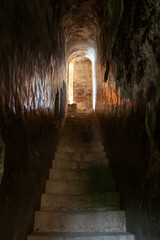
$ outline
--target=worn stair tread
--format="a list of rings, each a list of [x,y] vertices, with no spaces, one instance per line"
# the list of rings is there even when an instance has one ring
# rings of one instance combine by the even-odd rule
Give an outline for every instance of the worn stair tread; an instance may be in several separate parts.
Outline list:
[[[104,232],[76,232],[77,233],[73,232],[57,232],[51,233],[53,232],[49,233],[43,232],[40,233],[36,232],[31,235],[36,236],[40,236],[38,235],[45,236],[49,236],[54,237],[52,236],[62,237],[60,236],[66,237],[64,236],[69,237],[78,237],[76,236],[81,237],[86,237],[90,236],[88,237],[101,236],[119,236],[117,235],[124,236],[132,236],[134,235],[128,232],[108,232],[110,233]]]
[[[70,144],[72,146],[80,146],[78,145],[83,146],[87,146],[85,147],[92,146],[99,146],[104,145],[101,143],[103,142],[99,140],[91,141],[93,140],[87,141],[80,141],[78,138],[76,142],[74,138],[74,141],[70,139],[70,142],[67,136],[66,137],[60,138],[59,143],[59,145],[64,144],[62,145],[66,144]]]
[[[92,143],[95,141],[100,141],[100,137],[95,136],[95,137],[88,136],[84,136],[82,135],[76,136],[73,134],[69,136],[63,135],[61,135],[61,140],[64,144],[64,142],[66,143],[70,142],[74,144],[76,143],[83,143],[87,144]],[[74,143],[73,142],[74,140]]]
[[[94,210],[98,211],[105,210],[118,210],[119,208],[119,194],[116,192],[107,192],[109,193],[105,193],[94,195],[70,195],[42,194],[41,201],[41,210],[54,210],[56,209],[66,211],[71,211],[76,210],[74,211],[85,210]]]
[[[27,240],[52,240],[50,239],[57,240],[94,240],[135,240],[134,235],[131,234],[126,232],[108,233],[101,233],[97,232],[89,233],[80,233],[76,232],[78,233],[35,233],[29,236]]]
[[[76,169],[74,170],[83,169],[91,169],[104,168],[109,167],[109,161],[107,159],[94,161],[78,161],[62,160],[58,159],[60,160],[53,160],[52,163],[52,169]]]
[[[76,127],[65,127],[62,132],[62,136],[68,136],[68,137],[72,135],[75,137],[78,136],[88,136],[90,134],[92,135],[90,136],[97,137],[99,138],[100,136],[100,134],[98,130],[96,129],[94,129],[88,128],[88,132],[89,131],[87,135],[85,131],[83,128],[85,127],[83,127],[80,129],[79,129]]]
[[[86,125],[88,124],[78,124],[78,125],[73,123],[71,124],[67,124],[67,125],[65,124],[63,128],[63,131],[71,130],[71,131],[75,130],[74,131],[76,130],[76,132],[87,132],[85,131],[86,129],[93,132],[94,133],[99,133],[99,130],[98,129],[95,125],[91,124]]]
[[[99,143],[95,144],[94,142],[81,142],[73,141],[75,142],[71,141],[61,141],[60,139],[58,146],[61,147],[65,146],[66,147],[71,147],[76,148],[74,147],[87,148],[94,148],[98,147],[99,148],[104,147],[102,143],[101,144]]]
[[[95,170],[89,169],[91,170],[87,169],[83,170],[79,169],[78,170],[72,169],[59,169],[61,168],[51,169],[49,171],[49,179],[52,180],[62,180],[60,179],[67,180],[87,180],[93,177],[97,174],[101,176],[101,177],[105,176],[108,177],[112,177],[112,173],[110,168],[106,167],[107,168],[99,169],[93,169]],[[96,174],[95,172],[96,170]]]
[[[95,148],[102,149],[101,151],[104,151],[104,146],[103,144],[97,144],[91,143],[93,144],[87,143],[82,143],[76,144],[74,141],[74,143],[72,142],[68,143],[70,142],[66,143],[60,143],[60,141],[57,147],[58,152],[59,150],[59,148],[71,148],[79,150],[77,149],[80,148],[80,150],[83,149],[88,151],[90,148],[90,151],[94,150]]]
[[[86,123],[80,122],[77,124],[77,122],[68,122],[64,124],[63,130],[72,129],[77,129],[77,131],[85,131],[87,129],[95,131],[98,131],[98,129],[95,124],[96,123],[90,122]]]
[[[126,230],[126,223],[125,212],[123,211],[95,211],[75,212],[53,211],[37,211],[35,214],[34,231],[37,232],[96,232],[125,232]]]
[[[66,121],[67,124],[71,122],[72,123],[73,122],[77,122],[75,123],[79,122],[77,123],[81,122],[79,123],[89,123],[87,122],[95,123],[95,121],[93,117],[94,116],[88,116],[84,114],[83,113],[83,117],[82,117],[79,115],[75,117],[71,117],[70,115],[69,119],[67,116]]]
[[[83,180],[78,180],[74,181],[70,180],[47,180],[46,183],[45,193],[60,194],[92,194],[90,193],[95,194],[108,192],[115,191],[115,180],[112,178],[108,178],[107,181],[102,180],[104,179],[96,180],[92,179],[87,181],[88,180],[81,181]]]
[[[62,160],[79,161],[88,161],[103,160],[101,159],[105,160],[106,159],[107,161],[106,155],[107,154],[103,151],[99,152],[92,152],[94,153],[90,152],[86,153],[80,152],[56,152],[54,159],[55,160]]]
[[[83,130],[81,130],[74,128],[76,129],[72,128],[65,128],[62,132],[62,136],[66,136],[70,137],[72,134],[74,137],[79,136],[89,136],[87,135],[91,134],[91,136],[100,138],[100,134],[98,130],[89,129],[90,133],[86,134],[87,133]]]
[[[62,131],[61,138],[66,138],[66,136],[69,140],[72,136],[72,138],[75,137],[73,138],[84,137],[88,137],[90,135],[92,138],[93,141],[93,138],[97,138],[95,139],[100,141],[100,134],[97,129],[97,131],[94,131],[90,130],[91,132],[87,134],[86,135],[85,131],[78,131],[75,129],[74,131],[70,131],[69,129],[64,130],[66,131]]]
[[[93,141],[99,141],[101,140],[99,132],[94,133],[91,131],[92,133],[85,134],[87,133],[83,132],[79,132],[75,130],[76,131],[71,132],[73,131],[65,131],[67,132],[62,131],[61,137],[62,141],[64,139],[73,140],[74,137],[75,140],[79,140],[79,141],[84,139],[84,141],[86,137],[88,139],[86,140]]]
[[[57,150],[57,152],[74,153],[76,152],[81,153],[93,153],[93,155],[96,151],[96,153],[99,152],[104,152],[104,148],[103,144],[102,146],[97,146],[91,147],[93,146],[87,147],[78,147],[70,146],[62,145],[58,145]]]

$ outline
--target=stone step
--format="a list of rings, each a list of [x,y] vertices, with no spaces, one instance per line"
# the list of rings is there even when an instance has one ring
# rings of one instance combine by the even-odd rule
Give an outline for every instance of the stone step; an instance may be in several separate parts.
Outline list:
[[[93,130],[98,130],[98,129],[95,123],[93,122],[88,122],[90,121],[86,122],[82,122],[81,121],[77,122],[72,122],[68,123],[70,122],[65,122],[63,129],[72,128],[70,129],[74,128],[81,131],[85,131],[90,130],[88,131]]]
[[[55,155],[55,160],[62,160],[79,161],[88,161],[86,162],[92,161],[96,161],[94,160],[98,161],[104,159],[102,160],[106,159],[106,153],[103,151],[99,152],[85,152],[87,153],[79,152],[56,152]]]
[[[98,132],[98,127],[97,129],[96,125],[92,124],[72,124],[74,123],[70,124],[66,124],[66,122],[63,128],[63,131],[67,130],[71,130],[73,129],[79,132],[83,132],[87,133],[87,131],[92,132],[90,131],[97,132]]]
[[[99,137],[99,135],[100,135],[98,130],[92,129],[84,130],[85,127],[81,127],[81,129],[78,129],[78,127],[74,127],[70,128],[67,127],[66,129],[63,129],[62,134],[63,137],[66,133],[66,137],[67,136],[73,135],[74,137],[82,135],[90,135],[94,136]]]
[[[81,133],[83,133],[87,134],[91,132],[95,133],[99,133],[98,128],[92,124],[65,124],[63,128],[63,131],[69,131],[67,130],[72,131],[74,128],[74,131]]]
[[[67,180],[87,180],[100,175],[101,177],[106,176],[106,178],[112,177],[112,173],[110,169],[107,167],[105,168],[100,168],[93,170],[84,170],[60,169],[50,169],[49,172],[49,179],[52,180],[62,180],[60,179]]]
[[[57,152],[77,152],[82,153],[93,152],[91,153],[100,152],[104,152],[104,147],[103,145],[99,146],[91,147],[76,147],[70,146],[58,145],[57,150]]]
[[[84,122],[88,121],[95,122],[94,118],[92,117],[94,116],[89,115],[85,114],[87,115],[84,114],[83,116],[79,115],[71,117],[72,116],[70,116],[66,118],[66,122],[74,122],[75,121],[76,122],[77,121],[81,123]]]
[[[93,210],[97,211],[108,210],[118,210],[119,208],[119,194],[116,192],[107,192],[109,193],[94,195],[62,195],[46,194],[42,194],[41,201],[41,210],[50,210],[69,211],[76,211]]]
[[[104,211],[96,212],[98,211],[93,212],[89,211],[83,212],[74,212],[42,211],[37,211],[35,215],[34,230],[36,232],[125,232],[126,230],[126,223],[125,212],[123,211]]]
[[[46,182],[45,193],[52,194],[57,194],[66,195],[64,194],[73,195],[92,194],[98,194],[108,192],[114,192],[115,190],[115,180],[112,178],[108,178],[105,182],[103,179],[98,181],[90,180],[84,180],[86,181],[78,180],[74,181],[70,180],[47,180]]]
[[[96,122],[92,119],[88,118],[84,119],[77,118],[79,119],[66,119],[65,124],[66,125],[74,125],[75,126],[76,125],[78,126],[81,125],[79,126],[83,125],[87,125],[88,127],[88,125],[96,127]]]
[[[34,234],[28,237],[27,240],[135,240],[135,239],[134,235],[130,234],[126,232],[107,233],[97,233],[93,232],[95,233],[40,233]]]
[[[92,132],[88,134],[88,135],[82,132],[79,132],[75,130],[69,130],[65,132],[64,131],[62,132],[61,137],[63,140],[63,137],[67,137],[68,139],[69,140],[73,140],[71,141],[78,140],[83,142],[83,140],[87,139],[88,142],[88,140],[90,141],[94,141],[101,140],[100,135],[99,133]]]
[[[94,126],[96,128],[97,127],[95,121],[90,119],[85,118],[87,119],[83,120],[84,119],[78,119],[68,120],[68,118],[65,122],[65,125],[72,125],[76,126],[74,125],[79,126],[86,125],[86,126],[90,125],[88,126]]]
[[[87,119],[84,121],[80,119],[76,120],[67,120],[65,121],[65,125],[63,126],[78,126],[76,127],[83,126],[94,126],[92,127],[97,128],[96,123],[94,121]]]
[[[101,140],[99,135],[95,136],[96,135],[91,136],[93,135],[84,136],[86,135],[83,136],[82,134],[77,135],[79,134],[70,134],[72,133],[68,134],[68,137],[66,134],[62,134],[61,136],[61,140],[64,141],[71,142],[76,141],[74,142],[89,143],[95,141],[99,141]]]
[[[109,163],[107,159],[100,160],[94,161],[78,161],[78,160],[73,161],[62,159],[64,160],[53,160],[52,163],[52,169],[69,169],[80,170],[78,169],[82,170],[93,169],[93,170],[98,168],[98,169],[100,168],[109,167]]]
[[[76,124],[65,124],[63,128],[63,131],[69,131],[67,130],[72,131],[73,131],[73,130],[79,133],[83,133],[87,134],[91,132],[94,133],[99,133],[98,128],[97,130],[96,126],[90,124],[86,125],[88,124],[78,124],[80,125]]]
[[[66,119],[65,121],[65,125],[68,126],[88,126],[92,127],[93,126],[95,128],[97,128],[96,122],[94,120],[88,119],[82,120],[84,119],[78,119],[70,120]]]
[[[70,116],[67,116],[66,120],[67,119],[79,119],[86,120],[84,119],[89,118],[94,121],[94,115],[92,111],[92,113],[88,112],[84,113],[78,113],[78,112],[73,116],[74,115]]]
[[[75,142],[75,138],[73,142],[73,138],[72,140],[69,140],[67,137],[65,138],[62,139],[62,137],[59,141],[59,146],[69,146],[67,145],[71,146],[75,147],[73,146],[80,147],[99,147],[103,146],[102,142],[100,141],[88,141],[90,142],[85,141],[81,141],[77,140]]]

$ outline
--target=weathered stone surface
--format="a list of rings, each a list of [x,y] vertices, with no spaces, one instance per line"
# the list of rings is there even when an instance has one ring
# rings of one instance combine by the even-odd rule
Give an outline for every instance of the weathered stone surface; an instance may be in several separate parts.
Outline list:
[[[79,169],[81,170],[94,169],[92,170],[96,169],[109,167],[109,163],[107,159],[102,159],[96,160],[92,159],[92,162],[90,158],[87,162],[87,158],[84,162],[83,160],[81,161],[75,159],[74,161],[67,160],[63,160],[59,159],[57,160],[53,160],[52,163],[52,168],[55,169],[57,168],[62,169],[73,169],[77,170]]]
[[[76,137],[73,133],[73,137],[68,148],[64,143],[57,148],[60,152],[56,152],[55,156],[55,160],[52,161],[52,168],[49,172],[49,180],[46,181],[45,194],[42,194],[41,201],[41,211],[37,211],[35,215],[34,232],[44,233],[61,233],[60,238],[63,239],[62,233],[88,233],[103,232],[102,236],[95,237],[97,239],[101,238],[116,239],[134,239],[134,237],[130,235],[126,235],[126,223],[125,212],[120,210],[120,204],[119,195],[115,189],[115,181],[112,177],[111,171],[108,167],[109,162],[104,151],[95,151],[92,136],[95,136],[94,128],[88,128],[85,124],[83,130],[77,127],[77,133],[83,133],[87,137],[87,132],[91,133],[91,139],[87,139],[85,147],[81,144],[81,147],[73,147],[75,142]],[[94,239],[95,235],[89,236],[73,236],[72,239]],[[79,121],[75,121],[74,124],[75,130],[81,120],[80,118]],[[29,236],[29,239],[39,238],[39,234],[34,236]],[[97,146],[97,150],[101,149],[103,146],[99,140],[99,149]],[[64,136],[69,137],[69,131],[65,131]],[[84,145],[83,140],[78,137],[79,143]],[[117,235],[108,235],[112,232],[117,232]],[[91,147],[88,152],[87,145],[93,146]],[[107,235],[103,235],[105,231]]]
[[[87,141],[92,139],[92,141],[100,141],[100,136],[99,136],[92,135],[84,136],[81,134],[78,135],[80,136],[74,136],[74,141],[77,143],[85,143],[85,144],[89,142]],[[62,134],[61,139],[61,141],[70,142],[73,140],[73,135],[75,134],[70,134],[70,136],[66,136],[65,134]]]
[[[77,108],[82,109],[92,109],[92,63],[89,59],[81,57],[74,59],[73,70],[73,99],[77,104]]]
[[[115,192],[107,192],[109,193],[104,193],[97,195],[61,195],[43,194],[41,198],[41,210],[44,211],[52,210],[69,211],[82,211],[93,210],[97,211],[108,210],[118,210],[119,208],[119,194]]]
[[[124,211],[107,211],[93,212],[95,211],[89,212],[55,212],[39,211],[41,212],[36,212],[35,216],[34,231],[37,232],[125,232],[126,230],[125,214]]]
[[[74,142],[66,138],[67,139],[63,138],[65,139],[61,139],[59,142],[59,146],[67,146],[80,147],[84,147],[89,149],[90,148],[96,148],[97,145],[97,147],[101,147],[103,146],[101,142],[99,141],[95,141],[88,143],[85,141],[81,142],[83,141],[78,141],[78,138],[76,142],[75,140]]]
[[[73,152],[56,152],[55,156],[55,160],[64,160],[62,159],[73,161],[98,161],[103,159],[104,161],[106,158],[106,154],[103,150],[103,152],[98,152],[94,151],[90,152],[86,151],[86,152],[79,151],[75,152],[77,151]]]
[[[63,180],[48,180],[46,181],[46,185],[45,192],[49,194],[71,194],[75,195],[80,194],[78,195],[87,194],[94,194],[106,192],[110,192],[115,191],[115,180],[111,178],[107,179],[102,179],[101,181],[97,182],[95,181],[98,179],[93,180],[91,179],[87,181],[87,180]]]
[[[56,168],[58,169],[50,169],[49,172],[49,179],[52,180],[58,180],[62,179],[71,180],[87,180],[92,176],[94,176],[95,172],[99,170],[97,168],[92,170],[87,170],[89,169],[83,170],[81,170],[79,169],[75,171],[74,169],[60,169]],[[111,177],[112,175],[111,171],[108,167],[104,169],[103,170],[103,175],[104,173],[106,177]],[[101,171],[100,169],[100,174],[102,174]]]
[[[85,153],[90,152],[94,153],[95,152],[103,152],[104,150],[104,149],[103,145],[97,146],[96,145],[93,147],[82,147],[84,148],[80,147],[72,147],[64,145],[63,147],[63,145],[59,145],[57,148],[57,152],[66,152],[64,153],[70,152],[74,153],[75,152]]]
[[[1,137],[0,135],[0,185],[3,177],[4,167],[5,150],[5,146]]]
[[[66,146],[73,147],[84,147],[89,149],[91,148],[102,147],[103,145],[101,141],[99,139],[99,141],[97,140],[88,142],[86,141],[80,141],[80,139],[76,139],[78,140],[76,142],[74,138],[74,143],[72,140],[71,142],[71,138],[69,141],[69,138],[65,138],[65,136],[62,140],[62,137],[59,142],[59,146],[64,146],[68,147]]]
[[[134,236],[132,234],[126,233],[107,233],[109,234],[103,233],[77,233],[75,234],[71,233],[67,233],[61,234],[61,235],[57,233],[53,234],[48,233],[44,234],[40,233],[41,234],[35,234],[28,237],[28,240],[52,240],[50,239],[57,240],[135,240]]]

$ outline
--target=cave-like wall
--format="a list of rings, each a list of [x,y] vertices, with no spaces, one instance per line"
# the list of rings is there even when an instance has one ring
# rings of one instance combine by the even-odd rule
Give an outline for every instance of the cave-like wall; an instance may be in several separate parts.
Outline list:
[[[33,1],[17,0],[2,0],[0,3],[0,30],[1,34],[0,41],[0,152],[0,182],[0,239],[7,240],[25,240],[28,233],[32,231],[35,210],[39,208],[41,194],[44,190],[45,181],[48,177],[48,173],[56,148],[58,137],[65,117],[66,107],[66,84],[64,39],[60,24],[60,9],[58,4],[54,1],[44,0],[46,1],[37,0]]]
[[[59,18],[59,9],[55,9],[56,5],[55,1],[24,1],[15,0],[14,2],[10,0],[6,1],[1,0],[0,7],[1,11],[0,16],[1,21],[0,28],[1,32],[0,47],[0,59],[1,87],[0,94],[2,103],[8,105],[14,110],[18,101],[23,109],[23,107],[28,109],[49,108],[53,109],[56,91],[62,87],[63,80],[65,80],[65,67],[64,44],[64,38],[60,27]]]
[[[98,58],[97,63],[98,75],[96,114],[102,131],[102,135],[114,174],[117,179],[117,186],[121,193],[121,206],[126,209],[128,230],[136,235],[136,239],[142,240],[149,239],[155,240],[159,239],[160,233],[160,207],[159,203],[160,191],[160,127],[159,129],[160,114],[160,30],[158,26],[160,25],[160,1],[147,0],[121,1],[112,0],[110,1],[105,1],[103,25],[98,44]]]

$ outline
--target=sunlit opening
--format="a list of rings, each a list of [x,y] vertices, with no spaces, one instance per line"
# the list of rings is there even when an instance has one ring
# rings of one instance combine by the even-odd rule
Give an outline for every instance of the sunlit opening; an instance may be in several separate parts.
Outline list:
[[[91,48],[89,50],[88,48],[88,53],[89,57],[92,62],[92,76],[93,92],[93,108],[95,111],[96,101],[96,93],[97,95],[96,91],[97,93],[96,86],[96,56],[95,49]]]
[[[75,63],[76,59],[82,57],[86,58],[91,61],[91,74],[90,72],[92,84],[91,90],[91,94],[89,93],[87,94],[90,94],[92,98],[92,104],[91,109],[94,109],[95,111],[96,101],[96,56],[95,49],[93,48],[89,48],[88,50],[84,51],[78,51],[73,53],[71,58],[69,59],[73,59],[69,62],[69,73],[68,92],[68,103],[70,104],[77,103],[76,98],[74,95],[74,85],[75,72],[77,72],[77,68],[76,64]],[[83,74],[83,70],[87,71],[85,70],[86,66],[84,64],[84,66],[79,73],[80,78],[79,81],[77,75],[76,77],[77,81],[81,82],[81,75]],[[82,109],[86,108],[79,103],[77,106],[78,108]],[[82,86],[83,84],[85,88],[87,88],[87,84],[85,87],[85,85],[82,81]],[[79,92],[83,95],[82,92],[84,91],[80,90]],[[76,70],[75,71],[75,66],[76,66]],[[86,76],[83,77],[86,78]],[[87,61],[86,64],[87,66]],[[87,79],[86,81],[88,81]],[[88,76],[88,73],[87,74]]]
[[[69,82],[68,97],[68,102],[69,104],[73,104],[73,60],[71,60],[69,64]]]
[[[93,108],[93,95],[92,74],[93,76],[92,64],[91,60],[87,57],[83,56],[78,56],[71,61],[69,65],[69,78],[68,97],[68,102],[69,104],[76,103],[78,109],[83,110],[92,110]]]

